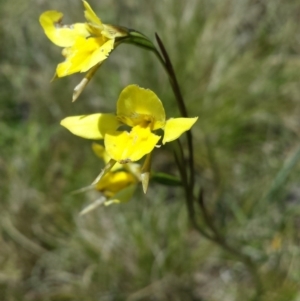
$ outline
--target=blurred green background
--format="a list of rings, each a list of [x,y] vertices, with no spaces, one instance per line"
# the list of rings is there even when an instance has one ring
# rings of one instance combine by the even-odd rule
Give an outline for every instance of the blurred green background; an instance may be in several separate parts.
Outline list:
[[[62,62],[61,50],[47,39],[38,22],[39,15],[46,10],[64,11],[66,24],[84,21],[81,1],[0,0],[0,234],[0,300],[51,301],[79,300],[84,301],[107,300],[200,300],[260,300],[281,301],[300,300],[300,163],[300,21],[300,1],[296,0],[176,0],[148,1],[89,0],[92,6],[105,23],[121,25],[138,30],[154,40],[154,32],[159,33],[172,58],[190,115],[200,117],[193,130],[194,136],[198,187],[203,186],[205,202],[214,222],[231,245],[251,257],[255,263],[263,286],[263,292],[255,297],[255,286],[247,267],[231,254],[202,237],[189,226],[181,188],[162,187],[152,182],[146,196],[138,189],[134,199],[127,204],[98,209],[83,217],[78,216],[82,208],[97,197],[93,192],[73,196],[69,192],[89,184],[103,167],[91,149],[91,142],[72,135],[58,124],[61,119],[69,115],[114,111],[116,100],[123,87],[133,83],[154,90],[164,103],[168,116],[179,116],[166,75],[152,54],[131,45],[121,45],[107,60],[75,104],[71,103],[72,90],[82,77],[79,73],[50,83],[57,63]],[[170,151],[162,149],[155,152],[153,168],[158,171],[172,171],[176,176],[176,168]]]

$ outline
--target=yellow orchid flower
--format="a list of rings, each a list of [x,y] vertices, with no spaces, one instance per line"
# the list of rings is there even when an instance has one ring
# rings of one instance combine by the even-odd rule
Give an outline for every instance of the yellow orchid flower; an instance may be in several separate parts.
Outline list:
[[[141,88],[135,85],[128,85],[121,93],[117,102],[117,110],[116,115],[112,114],[102,114],[102,113],[87,115],[67,117],[61,121],[61,125],[65,127],[74,134],[87,139],[104,139],[104,143],[106,151],[109,157],[121,164],[138,161],[144,156],[150,154],[162,137],[155,132],[161,128],[164,132],[162,144],[172,141],[180,137],[182,133],[190,130],[198,118],[174,118],[166,120],[165,112],[162,103],[155,93],[150,90]]]
[[[123,165],[116,163],[110,170],[93,185],[88,187],[89,188],[93,187],[100,192],[102,196],[94,202],[86,207],[81,211],[81,215],[85,214],[93,210],[100,205],[104,205],[107,206],[116,203],[121,203],[128,202],[131,198],[136,188],[137,184],[141,179],[141,169],[139,164],[133,163],[129,163]],[[92,147],[95,154],[104,161],[105,165],[109,163],[110,159],[105,149],[101,144],[93,143]]]
[[[84,79],[75,89],[73,97],[73,101],[77,98],[90,79],[101,64],[109,55],[116,45],[115,40],[116,38],[126,36],[127,34],[123,29],[111,25],[103,24],[94,12],[88,2],[82,1],[85,9],[84,14],[87,21],[86,23],[76,23],[72,25],[63,25],[62,23],[63,13],[56,11],[45,11],[40,17],[39,21],[49,39],[58,46],[64,48],[62,53],[65,58],[64,62],[58,64],[55,77],[62,77],[79,72],[85,72],[89,71]]]

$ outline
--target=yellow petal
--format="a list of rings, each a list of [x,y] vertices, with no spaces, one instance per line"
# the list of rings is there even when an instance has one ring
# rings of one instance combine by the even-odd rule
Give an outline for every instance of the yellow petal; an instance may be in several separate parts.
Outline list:
[[[80,72],[82,63],[79,59],[78,61],[81,62],[78,64],[74,63],[70,60],[67,60],[62,63],[58,64],[56,71],[57,78],[58,77],[62,77],[78,72]]]
[[[105,149],[102,145],[99,144],[94,142],[93,144],[92,142],[92,148],[95,154],[104,161],[105,165],[106,163],[107,165],[111,158],[108,155]],[[116,171],[122,169],[123,169],[123,165],[116,163],[111,169],[111,171]],[[132,171],[128,169],[128,172],[130,172],[135,175]]]
[[[115,172],[110,172],[105,175],[96,185],[97,190],[102,192],[105,196],[110,197],[114,196],[115,194],[129,185],[137,182],[137,179],[131,174],[125,171],[117,171]]]
[[[39,21],[45,32],[48,38],[55,44],[61,47],[69,47],[73,45],[75,41],[78,36],[84,37],[88,37],[90,35],[87,29],[87,25],[83,23],[79,23],[68,26],[66,25],[62,25],[61,23],[63,16],[62,12],[54,11],[45,11],[40,17]]]
[[[150,90],[141,88],[136,85],[129,85],[122,91],[119,97],[117,104],[117,115],[120,120],[124,123],[132,127],[139,124],[145,124],[145,122],[152,123],[152,131],[163,127],[165,122],[165,112],[162,104],[160,100],[155,93]]]
[[[189,130],[194,124],[197,121],[198,117],[194,117],[196,118],[173,118],[168,120],[165,125],[164,130],[163,144],[175,140],[179,137],[181,136],[181,134]]]
[[[119,122],[113,114],[103,114],[99,113],[97,114],[74,116],[68,117],[62,120],[60,124],[66,128],[75,135],[88,139],[103,139],[106,132],[109,131],[113,131],[117,129],[119,125]]]
[[[122,164],[136,161],[140,159],[145,155],[151,152],[161,137],[151,133],[150,128],[145,128],[138,126],[132,128],[131,132],[121,132],[117,131],[113,133],[106,133],[104,142],[106,150],[109,156],[118,162]]]
[[[114,41],[110,40],[107,41],[105,37],[90,38],[86,39],[82,37],[78,37],[72,47],[64,49],[63,53],[66,57],[66,60],[58,65],[56,71],[58,77],[62,77],[68,75],[78,72],[85,72],[100,63],[107,58],[109,52],[113,49]]]
[[[86,18],[88,22],[90,22],[95,25],[101,26],[102,24],[101,20],[98,17],[92,9],[90,5],[89,5],[87,1],[83,1],[83,4],[85,9],[84,13],[85,17]]]
[[[88,60],[87,59],[85,63],[81,68],[81,72],[85,72],[100,62],[104,61],[108,56],[114,47],[114,40],[109,40],[102,45],[99,44],[98,48],[95,50],[93,52],[90,56]],[[100,38],[96,39],[94,40],[100,40],[98,39]]]

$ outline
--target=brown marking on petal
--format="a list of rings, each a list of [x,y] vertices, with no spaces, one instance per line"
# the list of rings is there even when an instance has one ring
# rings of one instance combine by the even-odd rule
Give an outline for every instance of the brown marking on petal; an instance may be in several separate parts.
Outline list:
[[[55,29],[56,28],[60,28],[58,29],[63,28],[65,28],[74,29],[74,25],[73,24],[69,25],[63,24],[62,21],[63,18],[60,18],[60,19],[54,22]]]
[[[61,28],[63,26],[62,21],[62,16],[61,18],[54,22],[55,29],[56,28]]]
[[[133,162],[130,160],[132,159],[123,159],[125,160],[120,160],[119,163],[121,164],[125,164]]]

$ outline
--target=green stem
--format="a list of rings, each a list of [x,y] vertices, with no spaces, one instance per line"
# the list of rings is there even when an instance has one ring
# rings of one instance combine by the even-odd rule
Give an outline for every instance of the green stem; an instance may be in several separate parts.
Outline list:
[[[170,83],[174,93],[179,108],[182,116],[187,118],[188,114],[182,94],[180,88],[174,69],[168,54],[160,38],[156,32],[155,36],[163,56],[164,60],[160,59],[160,62],[164,62],[164,66],[169,78]],[[189,167],[190,171],[189,184],[189,189],[190,193],[188,202],[193,202],[194,180],[195,171],[194,168],[194,157],[193,140],[191,131],[190,130],[186,132],[187,138],[189,157]],[[156,51],[156,55],[158,55],[158,51]]]
[[[193,202],[189,202],[190,197],[190,192],[188,183],[187,179],[187,174],[184,161],[184,156],[183,149],[181,143],[179,139],[176,139],[179,151],[180,160],[176,152],[174,152],[175,159],[181,176],[181,180],[184,188],[185,193],[186,203],[189,219],[194,229],[195,229],[199,232],[205,237],[210,240],[212,240],[212,237],[208,234],[205,231],[197,222],[195,213],[194,204]],[[193,200],[193,196],[191,199]]]

